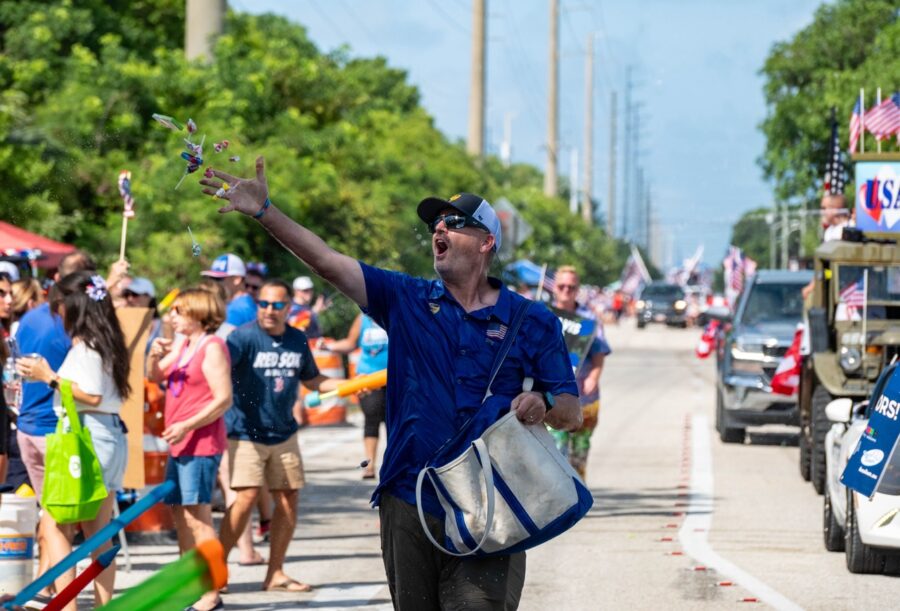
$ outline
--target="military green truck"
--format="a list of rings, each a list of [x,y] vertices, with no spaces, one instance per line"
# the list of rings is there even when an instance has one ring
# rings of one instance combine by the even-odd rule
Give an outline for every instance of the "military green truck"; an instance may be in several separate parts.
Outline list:
[[[900,351],[900,248],[897,244],[898,234],[864,233],[857,230],[845,230],[843,240],[823,243],[815,252],[815,282],[813,291],[804,308],[807,325],[810,354],[803,359],[799,390],[800,448],[800,471],[804,479],[811,481],[817,492],[822,494],[825,483],[824,439],[831,425],[825,413],[825,406],[834,398],[847,397],[860,402],[868,397],[881,371]]]

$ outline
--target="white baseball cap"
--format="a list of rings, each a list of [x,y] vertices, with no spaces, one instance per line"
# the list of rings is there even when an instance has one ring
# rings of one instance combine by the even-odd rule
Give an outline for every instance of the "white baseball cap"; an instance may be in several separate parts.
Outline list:
[[[216,278],[223,278],[233,276],[246,277],[246,266],[240,257],[231,253],[227,253],[220,256],[215,259],[209,270],[201,272],[201,275]]]
[[[16,265],[9,261],[0,261],[0,271],[9,275],[12,282],[20,281],[20,275],[19,270]]]
[[[294,279],[293,284],[293,289],[296,291],[300,291],[309,290],[314,288],[313,282],[309,276],[299,276]]]
[[[421,220],[430,225],[442,210],[449,207],[457,210],[472,219],[495,238],[494,250],[499,251],[501,244],[501,226],[499,218],[490,203],[480,196],[469,193],[458,193],[445,200],[438,197],[428,197],[421,201],[416,210]]]

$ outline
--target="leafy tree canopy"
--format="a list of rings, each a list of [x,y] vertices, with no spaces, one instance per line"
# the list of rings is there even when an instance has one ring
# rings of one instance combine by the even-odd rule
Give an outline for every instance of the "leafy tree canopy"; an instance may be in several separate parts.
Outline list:
[[[5,0],[0,3],[0,176],[3,186],[0,217],[37,233],[77,244],[107,263],[118,254],[122,203],[116,186],[119,169],[131,169],[137,217],[129,224],[128,257],[137,273],[155,279],[161,288],[194,282],[213,257],[225,250],[268,263],[274,274],[290,277],[300,271],[297,262],[253,223],[236,215],[219,217],[216,204],[200,194],[195,173],[177,190],[173,189],[184,171],[182,135],[165,129],[150,118],[154,112],[195,120],[205,137],[205,162],[239,175],[250,175],[256,154],[265,155],[272,197],[285,212],[327,239],[335,248],[375,264],[419,274],[432,274],[427,232],[415,214],[415,205],[424,195],[472,191],[493,199],[505,196],[517,205],[536,232],[515,254],[554,264],[576,262],[588,283],[609,283],[619,274],[628,250],[567,212],[566,202],[541,195],[539,171],[527,165],[506,169],[493,157],[479,164],[437,130],[405,72],[389,66],[384,58],[353,58],[345,47],[325,54],[312,43],[303,27],[280,17],[229,12],[224,33],[216,42],[212,62],[188,62],[183,54],[185,6],[184,0]],[[201,258],[192,258],[188,225],[203,247]],[[212,144],[227,138],[231,142],[227,152],[214,154]],[[240,155],[239,163],[228,163],[228,155]]]
[[[867,108],[873,106],[876,89],[880,86],[885,96],[900,88],[900,24],[897,19],[900,4],[895,0],[839,0],[821,6],[816,12],[812,23],[789,40],[775,44],[761,71],[765,79],[764,92],[768,110],[761,128],[766,137],[766,145],[760,163],[766,177],[774,182],[776,200],[805,205],[820,196],[830,145],[830,108],[836,108],[842,147],[847,148],[849,118],[861,88],[866,88]],[[866,143],[866,151],[874,150],[874,141],[870,136]],[[895,143],[884,143],[882,150],[897,150]]]

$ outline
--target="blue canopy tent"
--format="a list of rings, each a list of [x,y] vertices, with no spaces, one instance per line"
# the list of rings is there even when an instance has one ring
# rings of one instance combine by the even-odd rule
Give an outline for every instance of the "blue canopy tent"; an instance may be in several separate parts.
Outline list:
[[[505,275],[511,280],[531,286],[535,286],[541,281],[542,271],[542,267],[526,259],[521,259],[507,265],[504,269]]]

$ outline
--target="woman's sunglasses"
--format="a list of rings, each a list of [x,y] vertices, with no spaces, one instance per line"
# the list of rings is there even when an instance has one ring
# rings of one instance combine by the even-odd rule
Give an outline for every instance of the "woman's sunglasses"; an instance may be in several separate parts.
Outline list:
[[[440,215],[433,219],[429,225],[429,229],[432,234],[436,232],[437,226],[442,220],[448,229],[461,229],[467,226],[475,227],[484,231],[489,232],[486,226],[475,219],[469,216],[461,214],[447,214]]]

